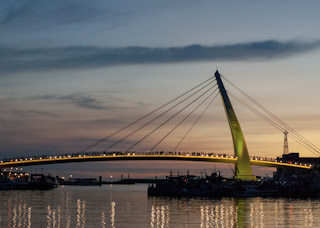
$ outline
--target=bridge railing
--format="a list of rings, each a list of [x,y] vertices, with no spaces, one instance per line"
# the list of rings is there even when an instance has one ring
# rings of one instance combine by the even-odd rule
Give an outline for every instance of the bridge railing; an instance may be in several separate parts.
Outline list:
[[[110,152],[96,152],[76,153],[56,155],[41,155],[29,157],[25,157],[7,158],[0,160],[0,163],[14,162],[23,161],[27,161],[47,159],[68,159],[84,157],[90,156],[90,157],[113,156],[131,156],[140,155],[147,156],[145,155],[156,156],[187,156],[206,157],[210,157],[230,159],[236,159],[238,158],[232,155],[223,154],[219,154],[208,152],[180,152],[174,151],[176,152],[168,151],[148,151],[144,152],[134,151],[125,152],[121,151],[112,151]],[[257,156],[250,156],[250,160],[275,162],[278,163],[284,163],[300,165],[307,166],[312,166],[309,164],[305,164],[289,161],[284,161],[280,159],[276,159],[272,158]]]

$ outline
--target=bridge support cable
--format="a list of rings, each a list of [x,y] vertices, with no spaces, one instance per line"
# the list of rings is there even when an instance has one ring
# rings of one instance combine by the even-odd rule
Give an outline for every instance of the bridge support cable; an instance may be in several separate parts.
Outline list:
[[[183,111],[188,108],[188,107],[194,103],[206,94],[211,90],[217,86],[216,83],[215,85],[206,90],[206,91],[199,96],[188,104],[181,109],[165,121],[159,125],[154,129],[150,132],[135,143],[131,146],[124,151],[127,152],[129,151],[148,137],[167,123],[182,112]],[[214,91],[215,92],[217,89]]]
[[[148,150],[151,152],[165,139],[177,128],[189,117],[201,106],[216,92],[218,88],[216,89],[211,93],[197,106],[186,116],[173,128],[161,139],[150,149]],[[212,103],[216,97],[218,93],[217,93],[211,101],[210,104],[212,104]]]
[[[146,114],[132,122],[128,124],[116,131],[99,140],[92,144],[79,151],[78,153],[82,153],[102,143],[106,141],[112,137],[120,133],[134,125],[142,120],[146,118],[165,107],[181,98],[191,92],[208,82],[210,81],[214,81],[214,76],[211,77],[199,84],[185,92],[171,100],[157,108]]]
[[[289,134],[289,135],[291,138],[293,134],[294,135],[300,140],[305,142],[303,143],[310,145],[308,146],[314,150],[314,151],[320,155],[320,149],[304,137],[294,129],[286,123],[279,118],[266,108],[257,101],[242,90],[229,80],[226,77],[222,76],[228,83],[236,89],[243,95],[252,102],[268,114],[279,123],[284,126],[285,129],[289,130],[291,134]]]
[[[276,128],[281,132],[287,131],[283,127],[273,120],[269,118],[242,100],[228,91],[228,94],[240,103],[252,111],[260,117]],[[305,142],[300,140],[296,135],[290,135],[291,138],[296,142],[311,152],[316,155],[320,155],[318,153],[314,151],[314,149],[310,147],[311,146],[305,143]]]
[[[175,152],[176,150],[187,136],[191,131],[193,128],[198,122],[206,112],[213,102],[219,93],[217,93],[214,97],[202,112],[191,126],[186,133],[177,144],[172,151]]]
[[[276,128],[281,132],[283,132],[285,129],[280,125],[275,122],[274,121],[263,114],[248,104],[229,91],[227,91],[229,95],[241,104],[246,107],[257,115],[264,120]]]
[[[282,133],[287,130],[285,128],[285,127],[281,125],[277,122],[272,119],[271,119],[251,106],[235,95],[228,91],[228,94],[241,104],[246,107],[257,115],[276,128]],[[300,138],[296,135],[294,134],[290,134],[292,135],[289,135],[293,140],[314,154],[318,156],[319,154],[319,152],[317,151],[307,143]]]
[[[203,90],[210,85],[211,85],[215,82],[213,81],[211,81],[197,90],[169,108],[164,111],[158,115],[141,126],[137,128],[114,143],[106,148],[104,151],[106,152],[107,151],[110,149],[114,148],[114,147],[128,138],[144,128],[156,120],[163,116],[170,111],[186,101],[193,96]],[[217,86],[216,85],[215,83],[209,90],[213,87]]]

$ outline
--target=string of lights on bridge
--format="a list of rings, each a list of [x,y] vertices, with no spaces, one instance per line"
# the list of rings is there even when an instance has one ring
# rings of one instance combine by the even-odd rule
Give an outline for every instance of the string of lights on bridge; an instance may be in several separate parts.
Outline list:
[[[175,160],[181,158],[185,160],[209,161],[210,159],[228,163],[232,163],[236,161],[237,157],[232,155],[222,154],[218,154],[203,152],[167,152],[163,151],[149,152],[137,152],[135,151],[126,153],[119,151],[105,153],[95,152],[79,154],[67,154],[51,156],[38,156],[4,159],[0,161],[0,168],[4,168],[17,167],[31,165],[51,164],[69,162],[74,162],[74,160],[83,161],[111,160],[115,160],[120,158],[120,160],[131,160],[130,158],[138,160],[142,158],[158,160],[164,159],[167,160]],[[277,159],[264,157],[254,156],[249,157],[251,161],[254,165],[267,166],[284,166],[300,168],[305,168],[309,169],[313,166],[311,164],[292,162],[288,161],[284,161]]]

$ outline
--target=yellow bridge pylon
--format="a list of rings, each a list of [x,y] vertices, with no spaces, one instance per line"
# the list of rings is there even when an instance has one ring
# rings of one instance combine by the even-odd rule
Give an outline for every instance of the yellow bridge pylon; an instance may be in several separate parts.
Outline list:
[[[238,120],[234,111],[231,103],[224,86],[220,76],[220,72],[216,71],[215,76],[219,89],[222,99],[227,117],[231,132],[233,141],[235,158],[237,156],[237,160],[235,164],[235,178],[242,180],[256,180],[256,177],[253,175],[248,151],[244,137]]]

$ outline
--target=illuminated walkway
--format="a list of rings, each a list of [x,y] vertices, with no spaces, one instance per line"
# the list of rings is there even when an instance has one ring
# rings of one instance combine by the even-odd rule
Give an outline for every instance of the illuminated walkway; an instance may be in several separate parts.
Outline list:
[[[43,165],[48,164],[68,163],[81,162],[103,161],[136,160],[163,160],[186,161],[210,162],[225,163],[231,163],[235,164],[237,160],[236,157],[223,154],[203,153],[191,152],[193,153],[182,152],[184,153],[176,152],[177,153],[169,152],[140,152],[128,153],[117,152],[113,153],[91,153],[71,155],[52,156],[48,157],[44,156],[40,157],[18,158],[9,159],[0,161],[0,168],[20,167],[25,166]],[[256,166],[260,166],[280,168],[288,168],[311,169],[312,165],[306,164],[284,163],[275,159],[258,157],[250,157],[250,164]]]

